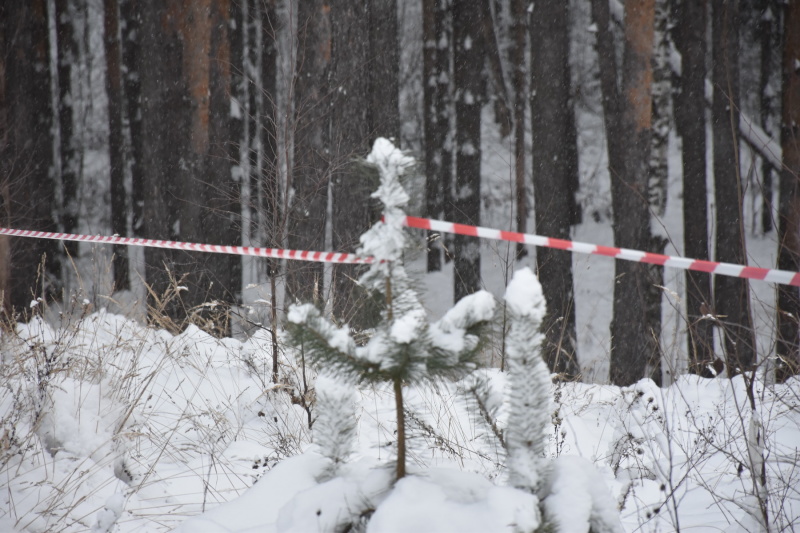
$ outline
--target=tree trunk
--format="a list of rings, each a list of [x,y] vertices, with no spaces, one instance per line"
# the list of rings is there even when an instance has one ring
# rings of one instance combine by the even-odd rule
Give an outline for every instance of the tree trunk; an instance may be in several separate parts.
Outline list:
[[[123,129],[123,104],[119,23],[119,9],[117,0],[104,0],[104,42],[106,61],[106,90],[108,97],[109,137],[109,156],[111,199],[111,219],[112,233],[123,236],[128,236],[127,223],[127,193],[125,185],[125,162]],[[128,250],[126,245],[114,245],[112,265],[115,290],[130,290]]]
[[[368,110],[368,119],[369,143],[379,137],[392,138],[399,145],[400,128],[399,109],[399,82],[400,72],[398,38],[397,0],[371,0],[367,2],[369,45],[367,52]]]
[[[450,196],[452,185],[452,155],[447,146],[450,130],[451,88],[451,35],[449,21],[450,13],[448,0],[423,0],[423,36],[424,42],[423,59],[425,151],[426,186],[425,191],[426,214],[429,218],[440,219],[445,216],[445,198]],[[427,268],[428,272],[441,270],[444,236],[430,233],[427,254]]]
[[[131,176],[131,205],[133,234],[138,237],[144,237],[143,229],[143,211],[145,195],[144,178],[142,172],[142,128],[141,105],[141,82],[140,69],[141,11],[140,0],[122,0],[119,7],[122,27],[122,58],[124,78],[124,92],[131,146],[128,160]]]
[[[77,194],[78,186],[79,162],[76,147],[74,114],[73,116],[72,67],[77,59],[77,47],[73,23],[75,9],[68,0],[55,0],[56,39],[57,43],[58,117],[60,136],[60,159],[62,192],[61,225],[65,233],[76,233],[78,221],[78,201]],[[76,258],[79,253],[79,243],[72,241],[65,241],[63,245],[70,256]]]
[[[331,59],[330,5],[328,0],[305,0],[297,4],[298,46],[294,93],[295,104],[294,159],[290,186],[294,189],[294,198],[288,217],[287,241],[289,249],[323,250],[325,245],[325,231],[328,195],[330,134],[328,85],[327,80]],[[323,267],[318,263],[291,261],[287,263],[286,299],[287,306],[297,300],[305,302],[318,301],[323,288]]]
[[[613,228],[616,246],[648,251],[651,245],[647,171],[652,129],[652,65],[655,0],[630,0],[625,7],[624,34],[625,39],[621,91],[617,85],[617,72],[614,47],[609,27],[609,8],[606,0],[592,0],[592,11],[598,28],[597,41],[609,162],[614,218]],[[649,272],[645,264],[617,260],[615,264],[614,313],[611,325],[611,346],[610,379],[615,385],[629,385],[646,376],[661,379],[653,371],[658,368],[660,355],[658,341],[660,332],[650,331],[648,325],[654,319],[648,313]]]
[[[709,256],[706,155],[705,78],[707,2],[703,0],[682,0],[676,9],[675,44],[680,54],[682,67],[675,107],[676,130],[682,139],[684,256],[707,261]],[[712,310],[711,281],[710,275],[702,272],[686,271],[686,305],[688,332],[689,371],[701,375],[714,360],[713,322],[705,317]]]
[[[715,252],[715,261],[746,264],[742,204],[743,200],[738,147],[739,100],[738,36],[739,12],[737,3],[720,0],[713,0],[712,45],[713,64],[712,79],[714,89],[712,109],[713,157],[716,212],[715,228],[717,232]],[[755,363],[755,341],[749,301],[749,284],[747,280],[725,276],[715,276],[715,312],[724,330],[726,362],[730,376]]]
[[[456,173],[453,221],[464,224],[477,225],[480,221],[481,181],[481,114],[483,99],[483,82],[482,69],[485,50],[481,20],[481,0],[454,0],[452,5],[454,41],[455,45],[454,67],[456,95]],[[480,289],[481,283],[480,243],[476,238],[458,235],[454,238],[454,296],[456,301]]]
[[[513,112],[514,134],[514,164],[515,186],[516,230],[521,233],[527,233],[528,209],[528,191],[525,170],[526,155],[525,146],[526,84],[527,67],[526,62],[527,20],[528,16],[527,9],[528,3],[524,0],[511,0],[511,10],[513,21],[511,30],[512,34],[511,60],[512,66],[512,90],[514,99]],[[527,249],[523,243],[518,243],[516,247],[517,259],[527,255]]]
[[[504,139],[511,133],[512,125],[512,114],[508,102],[508,91],[503,69],[502,62],[491,4],[491,0],[481,0],[480,6],[481,10],[482,32],[486,53],[487,68],[491,74],[492,85],[494,86],[494,99],[495,121],[499,125],[501,135]]]
[[[281,249],[283,241],[282,190],[278,160],[278,110],[276,105],[277,87],[277,62],[278,58],[277,41],[280,28],[280,20],[276,12],[276,0],[265,0],[261,6],[262,53],[260,78],[261,82],[262,107],[259,133],[261,137],[262,200],[261,207],[265,237],[265,246]],[[271,277],[279,274],[280,261],[271,259],[267,263],[267,272]]]
[[[11,227],[11,200],[10,187],[11,153],[9,149],[10,132],[9,115],[9,105],[6,94],[8,59],[8,52],[12,47],[8,45],[6,35],[8,30],[5,23],[10,14],[7,6],[4,1],[0,6],[0,227]],[[11,271],[11,238],[4,235],[0,237],[0,316],[12,311],[10,293]]]
[[[141,98],[149,104],[141,107],[141,131],[142,153],[140,163],[143,180],[142,234],[154,239],[178,239],[175,229],[178,225],[178,185],[182,176],[181,167],[189,126],[184,109],[184,81],[182,77],[182,46],[179,30],[181,11],[180,0],[140,0],[141,14],[140,64]],[[153,308],[164,307],[158,302],[170,286],[170,273],[175,274],[175,253],[165,249],[145,248],[145,279],[151,290],[147,304]],[[179,315],[180,306],[173,300],[162,312],[175,318]]]
[[[359,243],[359,237],[373,223],[370,195],[377,185],[377,180],[370,180],[359,164],[353,162],[354,158],[365,156],[369,150],[368,109],[363,103],[369,102],[367,76],[368,21],[367,4],[364,0],[349,0],[331,6],[331,23],[333,38],[331,89],[334,100],[331,109],[331,125],[333,166],[331,174],[332,214],[332,247],[338,251],[354,251]],[[367,328],[369,319],[379,317],[364,308],[367,301],[362,289],[355,283],[365,269],[356,265],[335,265],[333,269],[333,313],[337,319],[359,329]]]
[[[1,187],[6,192],[5,208],[11,227],[45,231],[58,231],[53,215],[56,210],[55,185],[52,178],[53,152],[50,57],[47,4],[46,0],[31,0],[27,2],[6,2],[0,22],[3,26],[4,46],[4,101],[5,127],[2,133],[3,143]],[[10,312],[23,314],[29,312],[31,300],[37,297],[51,298],[60,296],[61,266],[58,257],[58,241],[16,238],[10,241],[10,268],[8,283]],[[38,269],[44,263],[44,270]]]
[[[231,118],[232,71],[230,29],[230,0],[213,0],[210,7],[209,64],[209,118],[208,123],[209,145],[204,159],[205,211],[202,215],[203,231],[206,241],[216,244],[240,245],[241,210],[239,182],[234,178],[233,171],[239,160],[228,158],[231,151],[233,126]],[[241,298],[242,274],[241,257],[232,255],[206,254],[209,282],[207,301],[218,302],[216,306],[208,307],[204,315],[213,332],[219,335],[230,335],[229,307],[239,302]]]
[[[246,154],[247,158],[246,166],[249,195],[250,225],[248,232],[251,242],[260,243],[263,238],[261,219],[263,214],[261,210],[263,196],[260,165],[262,161],[260,157],[262,124],[259,116],[260,104],[262,100],[260,90],[260,58],[263,52],[261,44],[260,22],[261,0],[244,0],[246,9],[244,26],[245,38],[244,59],[245,57],[244,72],[247,94],[247,103],[245,117],[245,128],[247,144]]]
[[[532,145],[536,230],[539,234],[561,239],[570,239],[569,171],[567,145],[571,141],[568,131],[574,118],[569,102],[570,86],[568,5],[563,2],[548,2],[540,4],[531,18],[530,35],[531,43],[531,124],[533,135]],[[579,372],[576,350],[575,315],[571,252],[540,247],[537,251],[537,269],[547,303],[547,313],[542,326],[545,335],[544,356],[551,371],[572,380]]]
[[[777,22],[778,8],[774,0],[761,0],[758,4],[758,14],[759,18],[756,29],[757,35],[760,42],[759,99],[760,109],[760,123],[764,132],[771,136],[774,132],[773,123],[773,117],[775,110],[775,94],[771,87],[773,55],[776,48],[775,43],[781,39],[775,36],[780,35]],[[773,230],[773,171],[772,166],[766,159],[762,158],[761,166],[762,182],[762,207],[761,220],[762,232],[766,234]]]
[[[800,57],[800,34],[797,30],[800,25],[800,1],[790,1],[784,16],[783,75],[782,79],[783,91],[781,126],[781,139],[783,159],[783,167],[780,177],[779,253],[778,268],[800,272],[800,189],[797,182],[800,177],[800,113],[800,71],[797,67],[797,62]],[[777,354],[779,359],[776,371],[776,381],[783,382],[800,372],[800,352],[798,345],[800,306],[800,295],[797,287],[778,285],[778,329]]]

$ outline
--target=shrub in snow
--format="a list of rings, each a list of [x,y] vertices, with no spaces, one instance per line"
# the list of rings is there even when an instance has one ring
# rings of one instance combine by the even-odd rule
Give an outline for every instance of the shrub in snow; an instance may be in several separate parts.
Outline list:
[[[380,176],[380,187],[373,195],[384,204],[384,218],[361,237],[360,254],[373,256],[376,260],[360,280],[365,287],[380,294],[385,304],[381,321],[365,345],[358,346],[345,327],[339,328],[323,317],[320,311],[311,304],[295,305],[289,309],[287,329],[291,342],[304,350],[314,364],[331,375],[358,383],[391,383],[394,391],[397,423],[397,452],[396,479],[405,476],[405,418],[403,404],[403,386],[441,377],[459,378],[476,369],[482,343],[481,329],[492,319],[494,312],[494,299],[488,292],[482,291],[464,298],[437,323],[431,325],[400,261],[407,240],[402,228],[403,208],[409,199],[400,182],[401,175],[414,161],[394,147],[390,141],[381,138],[376,141],[366,163],[377,166]],[[350,432],[336,433],[319,440],[322,453],[330,458],[337,457],[349,446],[345,441],[353,436]]]

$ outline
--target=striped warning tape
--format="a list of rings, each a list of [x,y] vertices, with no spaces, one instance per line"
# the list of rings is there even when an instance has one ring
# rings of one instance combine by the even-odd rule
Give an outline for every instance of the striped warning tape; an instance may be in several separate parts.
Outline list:
[[[354,254],[326,252],[319,252],[252,247],[214,245],[183,242],[113,236],[105,236],[83,235],[12,229],[0,227],[0,235],[73,241],[114,244],[171,249],[176,249],[201,252],[230,254],[248,256],[291,259],[318,262],[368,264],[374,262],[374,257],[361,257]]]
[[[800,287],[800,273],[775,269],[770,269],[657,254],[630,249],[604,246],[521,233],[410,216],[405,216],[402,223],[407,227],[498,240],[523,243],[586,254],[599,255],[637,262],[641,262],[720,275],[760,280]],[[367,264],[374,262],[374,258],[345,253],[303,251],[282,249],[217,245],[112,236],[83,235],[12,229],[0,227],[0,235],[74,241],[186,250],[192,251],[332,263]]]
[[[416,217],[406,216],[403,222],[408,227],[476,237],[522,243],[570,251],[580,253],[606,256],[636,262],[641,262],[688,270],[735,277],[752,279],[796,286],[800,286],[800,273],[774,269],[770,269],[657,254],[624,248],[610,247],[527,234]]]

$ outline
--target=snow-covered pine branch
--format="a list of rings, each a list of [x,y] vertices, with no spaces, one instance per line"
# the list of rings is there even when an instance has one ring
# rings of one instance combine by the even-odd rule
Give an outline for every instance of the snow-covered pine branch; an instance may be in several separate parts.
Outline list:
[[[539,281],[529,268],[516,271],[504,294],[511,326],[506,339],[509,387],[509,420],[505,435],[508,455],[509,482],[512,486],[536,493],[541,486],[551,409],[549,371],[540,354],[543,337],[539,330],[546,311],[545,302]]]

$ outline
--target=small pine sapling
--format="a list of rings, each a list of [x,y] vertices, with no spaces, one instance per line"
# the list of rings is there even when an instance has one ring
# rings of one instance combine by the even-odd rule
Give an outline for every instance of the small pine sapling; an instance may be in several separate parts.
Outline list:
[[[413,163],[413,159],[394,147],[390,141],[381,138],[376,141],[366,163],[377,166],[380,176],[380,188],[372,195],[384,204],[384,217],[362,236],[359,254],[376,258],[368,272],[358,281],[367,288],[382,295],[385,305],[381,321],[365,345],[359,347],[350,335],[347,327],[338,327],[323,317],[320,311],[311,304],[292,305],[288,317],[287,331],[292,344],[303,346],[312,363],[330,375],[360,383],[391,383],[394,391],[397,423],[397,454],[396,479],[404,477],[406,472],[405,423],[403,404],[403,385],[420,383],[441,377],[459,379],[477,368],[483,342],[482,330],[494,316],[494,299],[488,292],[482,291],[463,298],[438,322],[431,325],[402,265],[402,254],[406,244],[406,236],[402,228],[403,210],[409,199],[400,182],[400,177]]]

